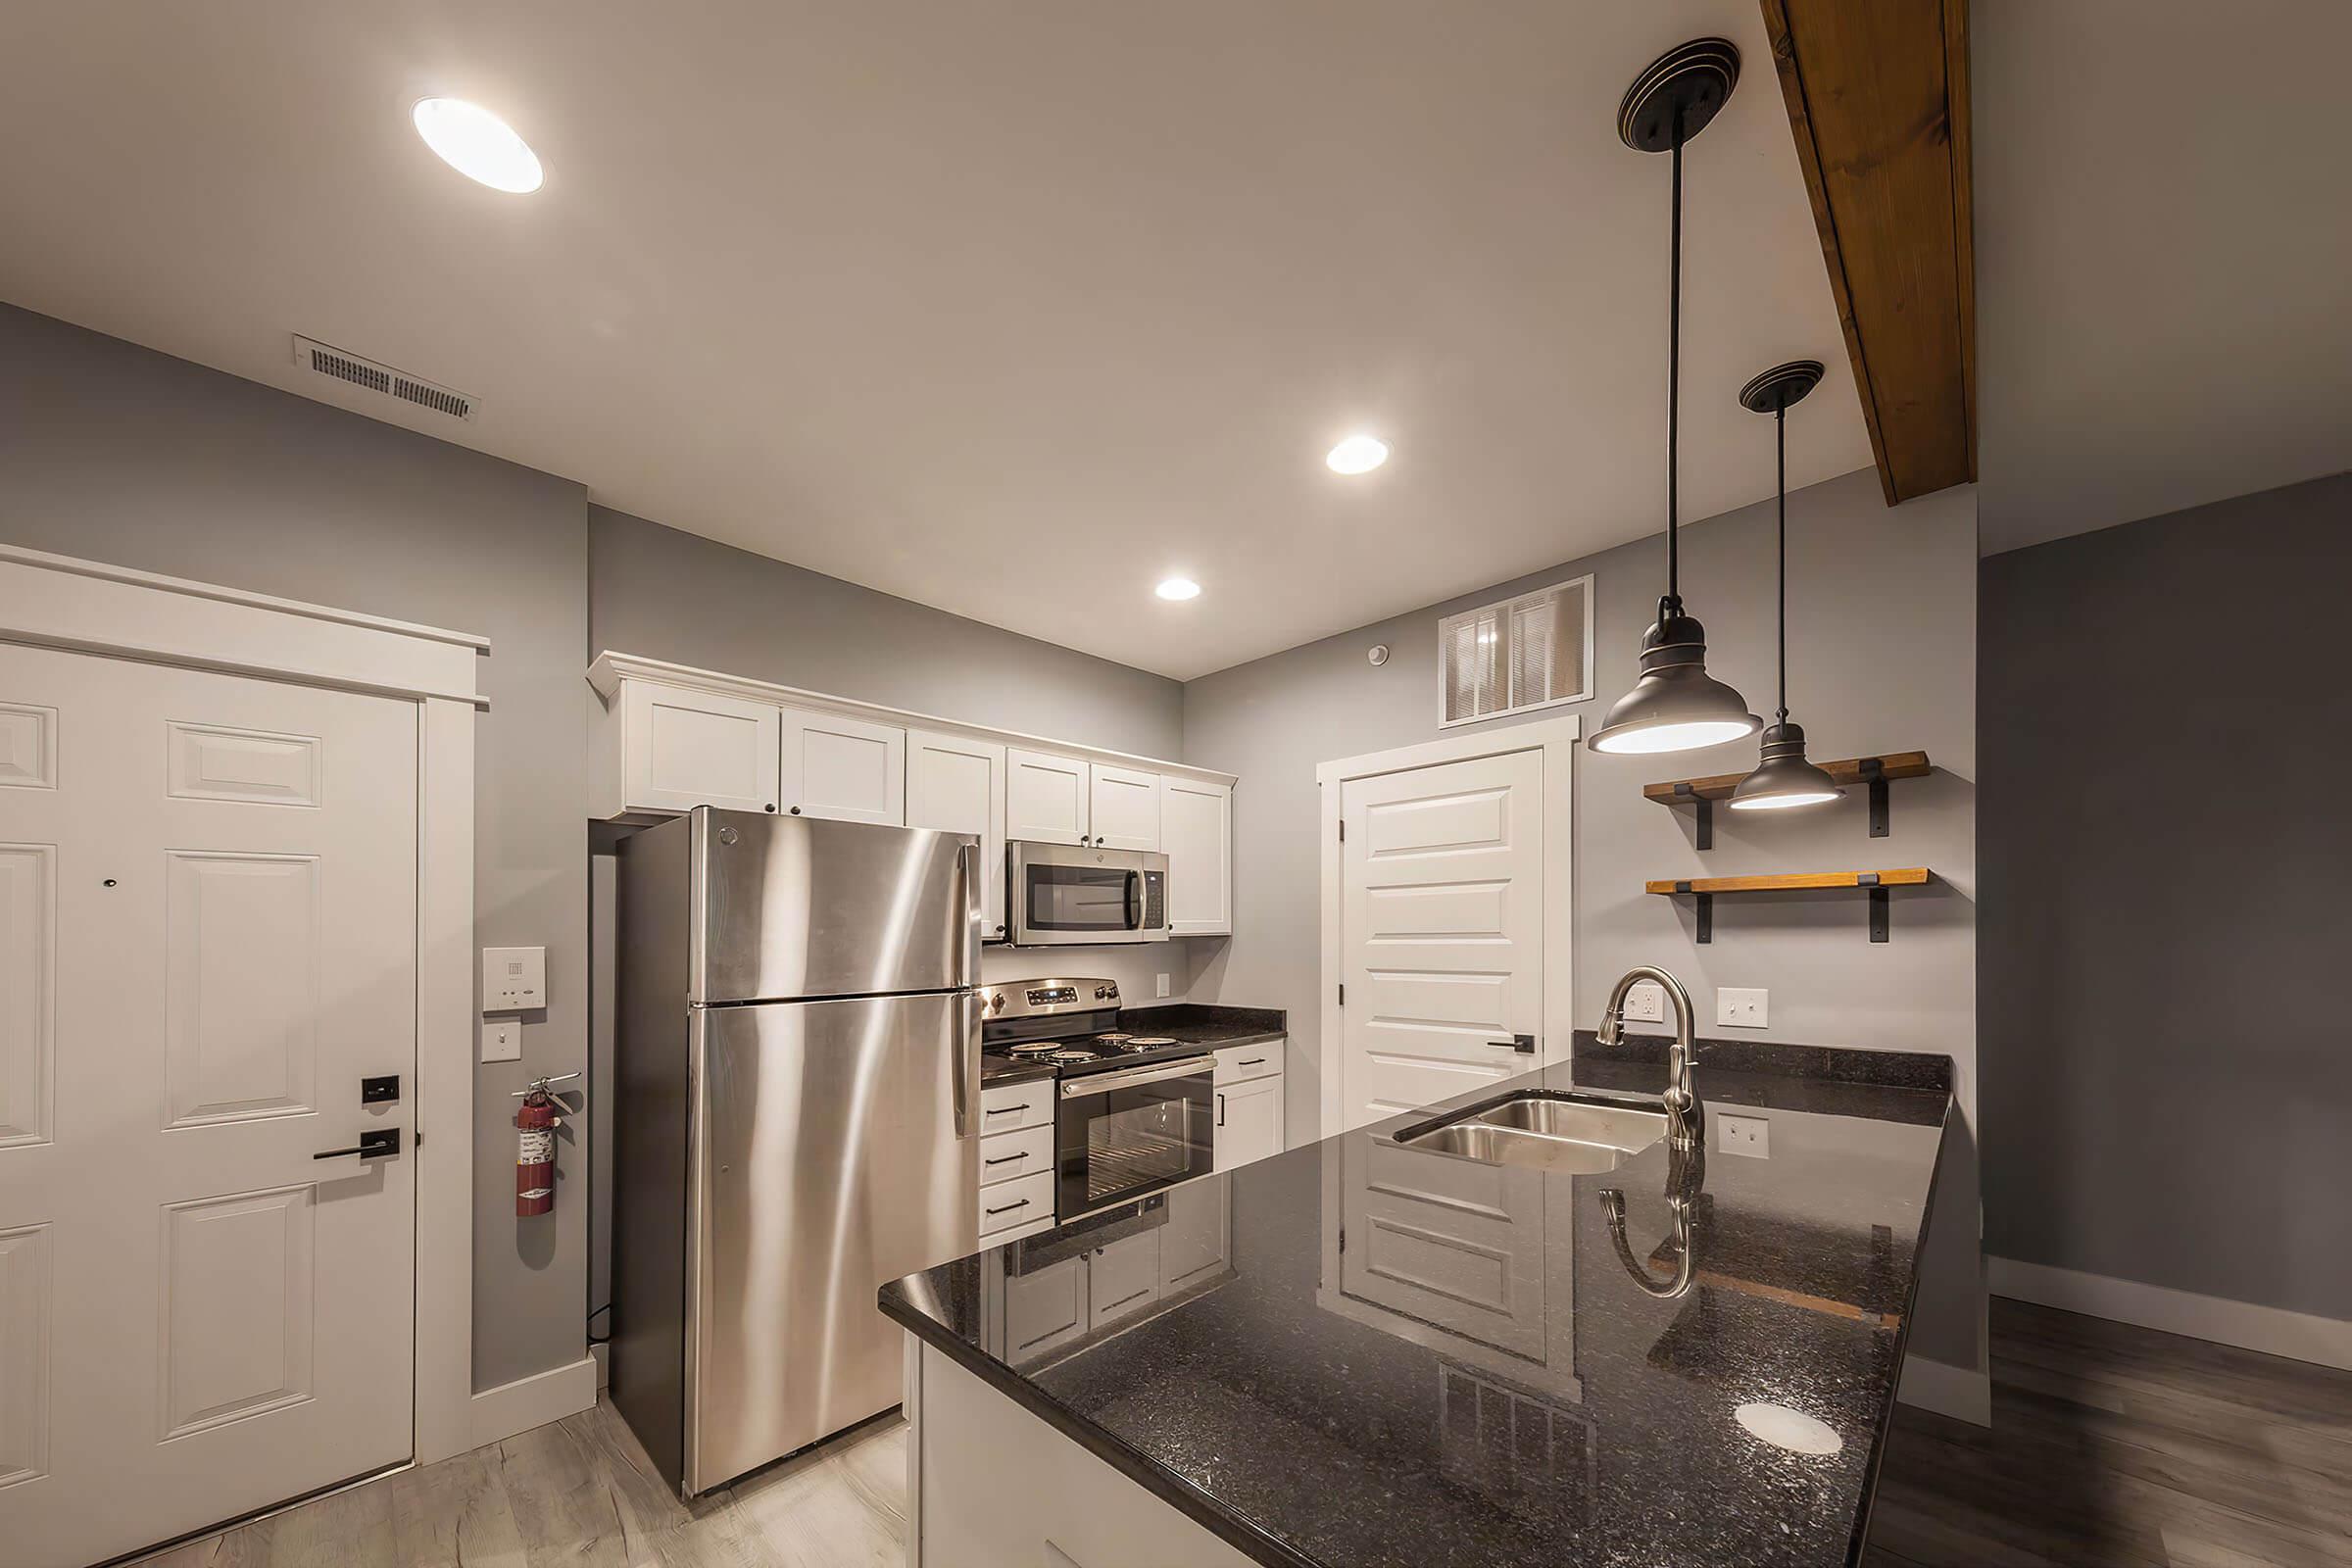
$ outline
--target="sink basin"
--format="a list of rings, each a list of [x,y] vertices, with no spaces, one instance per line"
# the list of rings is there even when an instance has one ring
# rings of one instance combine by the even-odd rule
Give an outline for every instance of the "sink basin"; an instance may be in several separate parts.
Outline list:
[[[1494,1164],[1522,1165],[1564,1174],[1605,1174],[1665,1137],[1668,1123],[1663,1111],[1581,1099],[1523,1093],[1479,1106],[1439,1123],[1408,1130],[1396,1139],[1402,1146]]]

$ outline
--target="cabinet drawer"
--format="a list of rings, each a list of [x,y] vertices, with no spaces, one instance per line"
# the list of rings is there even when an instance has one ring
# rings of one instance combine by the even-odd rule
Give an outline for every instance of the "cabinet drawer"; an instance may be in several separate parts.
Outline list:
[[[1051,1169],[983,1189],[979,1196],[979,1235],[984,1240],[997,1233],[1054,1216],[1054,1177]]]
[[[984,1138],[980,1148],[980,1181],[983,1187],[993,1186],[1021,1177],[1052,1172],[1054,1161],[1054,1135],[1052,1126],[1038,1126],[1016,1132]]]
[[[1285,1039],[1275,1039],[1249,1045],[1222,1048],[1215,1053],[1214,1082],[1221,1085],[1277,1075],[1284,1071]]]
[[[1051,1127],[1054,1118],[1055,1079],[1043,1078],[1022,1083],[984,1087],[982,1091],[980,1131],[985,1135],[994,1135],[1040,1126]]]

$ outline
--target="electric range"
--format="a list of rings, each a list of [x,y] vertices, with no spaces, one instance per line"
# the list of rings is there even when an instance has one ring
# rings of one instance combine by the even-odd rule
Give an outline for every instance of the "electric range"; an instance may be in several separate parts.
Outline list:
[[[1120,993],[1115,980],[1052,977],[982,986],[983,1080],[1024,1067],[1050,1067],[1055,1078],[1056,1215],[1063,1221],[1152,1194],[1213,1169],[1213,1053],[1200,1045],[1117,1029]]]

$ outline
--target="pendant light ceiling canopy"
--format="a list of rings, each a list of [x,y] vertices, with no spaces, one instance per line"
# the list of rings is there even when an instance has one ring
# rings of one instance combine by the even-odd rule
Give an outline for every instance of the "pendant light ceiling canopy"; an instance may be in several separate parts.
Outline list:
[[[1787,409],[1803,399],[1820,381],[1825,369],[1819,361],[1798,361],[1775,367],[1756,376],[1741,389],[1739,401],[1751,412],[1771,415],[1775,421],[1778,482],[1778,644],[1779,699],[1775,723],[1763,731],[1759,765],[1736,786],[1729,803],[1732,809],[1754,810],[1788,808],[1831,802],[1844,794],[1827,772],[1806,760],[1803,728],[1789,721],[1787,701],[1787,516],[1785,418]]]
[[[1610,709],[1587,745],[1603,753],[1668,753],[1721,744],[1754,734],[1763,724],[1737,691],[1706,674],[1704,627],[1685,612],[1679,590],[1679,359],[1681,281],[1683,147],[1711,122],[1731,94],[1739,76],[1740,55],[1724,38],[1704,38],[1684,45],[1657,59],[1636,79],[1619,108],[1618,132],[1626,145],[1642,152],[1668,152],[1673,163],[1670,271],[1669,430],[1667,447],[1668,582],[1655,622],[1642,638],[1638,682]]]

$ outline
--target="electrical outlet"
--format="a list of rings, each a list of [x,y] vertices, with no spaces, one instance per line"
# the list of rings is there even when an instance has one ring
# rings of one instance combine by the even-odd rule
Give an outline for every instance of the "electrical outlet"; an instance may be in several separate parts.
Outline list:
[[[520,1060],[522,1025],[516,1018],[484,1021],[481,1031],[479,1060],[484,1063]]]
[[[1721,1153],[1749,1157],[1769,1158],[1769,1121],[1763,1118],[1719,1114],[1714,1119],[1718,1130],[1718,1149]]]
[[[1170,997],[1171,975],[1164,973],[1160,973],[1155,976],[1156,982],[1155,997],[1163,999]]]
[[[1760,1029],[1768,1026],[1768,990],[1761,988],[1727,988],[1717,990],[1717,1025]]]
[[[1663,990],[1656,982],[1641,981],[1630,988],[1624,1001],[1621,1018],[1627,1022],[1663,1022],[1665,1000]]]

